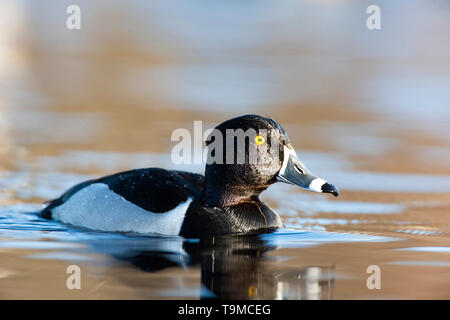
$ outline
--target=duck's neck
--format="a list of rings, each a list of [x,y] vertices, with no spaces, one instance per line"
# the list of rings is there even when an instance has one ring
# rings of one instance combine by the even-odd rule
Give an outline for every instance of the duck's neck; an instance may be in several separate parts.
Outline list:
[[[261,186],[251,187],[247,186],[227,185],[223,185],[215,183],[206,183],[204,191],[202,195],[202,204],[207,207],[229,207],[247,201],[253,201],[258,198],[259,194],[267,188],[267,186]]]

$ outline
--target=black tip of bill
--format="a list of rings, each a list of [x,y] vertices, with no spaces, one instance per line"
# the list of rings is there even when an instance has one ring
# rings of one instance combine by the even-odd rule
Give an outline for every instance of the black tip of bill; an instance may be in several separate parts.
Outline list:
[[[334,195],[336,198],[339,194],[339,192],[337,188],[333,185],[328,183],[326,183],[322,185],[321,189],[323,193],[330,193]]]

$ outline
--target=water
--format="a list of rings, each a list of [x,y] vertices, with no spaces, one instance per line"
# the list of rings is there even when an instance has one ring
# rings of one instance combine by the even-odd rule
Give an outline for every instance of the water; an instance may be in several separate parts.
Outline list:
[[[260,235],[237,235],[198,240],[150,235],[106,233],[81,229],[42,219],[33,213],[43,206],[33,199],[45,195],[58,194],[69,185],[85,179],[90,175],[60,173],[32,174],[24,172],[9,172],[9,179],[1,179],[5,203],[0,210],[0,280],[2,298],[106,298],[196,299],[213,297],[246,299],[437,298],[448,298],[449,253],[448,214],[449,201],[446,195],[401,192],[359,191],[343,190],[342,200],[300,191],[287,185],[275,185],[263,194],[263,198],[282,215],[286,228]],[[74,264],[80,266],[82,271],[82,290],[75,292],[65,289],[66,267]],[[382,289],[374,291],[366,288],[367,268],[371,265],[378,265],[382,271]],[[133,161],[128,154],[126,164]],[[158,162],[149,153],[148,159]],[[135,160],[139,162],[142,155],[138,154]],[[61,180],[65,183],[50,183]],[[314,163],[312,154],[309,160]]]
[[[448,94],[450,67],[449,16],[446,2],[416,2],[421,9],[408,13],[398,4],[383,1],[385,29],[371,34],[356,17],[364,16],[365,6],[356,3],[264,2],[215,4],[203,2],[173,6],[136,0],[125,6],[119,2],[79,1],[85,16],[81,33],[68,32],[64,27],[65,3],[36,5],[33,1],[1,1],[0,10],[0,114],[0,299],[38,298],[43,299],[196,299],[213,297],[247,299],[450,299],[450,138],[450,98]],[[152,166],[203,173],[203,165],[175,165],[170,161],[171,133],[176,128],[193,129],[193,120],[202,120],[205,129],[233,116],[252,112],[271,116],[285,127],[299,156],[308,168],[340,188],[340,198],[306,192],[287,185],[276,184],[263,193],[262,199],[281,215],[286,227],[266,234],[225,236],[199,240],[152,235],[94,232],[39,218],[35,213],[45,200],[52,199],[80,181],[128,169]],[[67,269],[71,265],[81,266],[81,290],[67,290]],[[381,269],[381,290],[367,288],[368,267],[375,265]]]

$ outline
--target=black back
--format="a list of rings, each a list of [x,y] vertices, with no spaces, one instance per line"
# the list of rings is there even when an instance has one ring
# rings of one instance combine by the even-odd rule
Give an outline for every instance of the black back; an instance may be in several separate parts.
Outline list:
[[[74,186],[58,198],[49,202],[47,207],[41,211],[41,216],[51,220],[51,210],[67,201],[73,195],[80,190],[94,183],[104,183],[113,191],[123,197],[127,200],[148,211],[155,213],[164,213],[177,207],[180,203],[184,202],[190,197],[195,199],[200,197],[204,184],[202,175],[179,171],[170,171],[159,168],[144,168],[123,172],[96,179],[87,181]]]
[[[99,179],[97,182],[101,182],[107,184],[112,191],[122,196],[129,201],[146,210],[155,213],[163,213],[173,209],[190,197],[196,198],[200,196],[201,190],[197,187],[201,186],[202,176],[185,172],[173,171],[169,171],[158,168],[151,168],[149,169],[141,169],[125,172]],[[195,186],[191,181],[197,182]]]

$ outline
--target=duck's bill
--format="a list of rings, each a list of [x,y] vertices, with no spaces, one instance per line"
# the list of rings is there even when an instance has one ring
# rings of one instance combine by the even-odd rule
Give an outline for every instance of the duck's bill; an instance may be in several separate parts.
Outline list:
[[[277,176],[278,180],[287,183],[296,185],[307,190],[315,192],[330,193],[337,197],[339,193],[338,189],[333,185],[309,172],[306,168],[298,159],[294,150],[284,146],[284,155],[283,164],[281,169]]]

